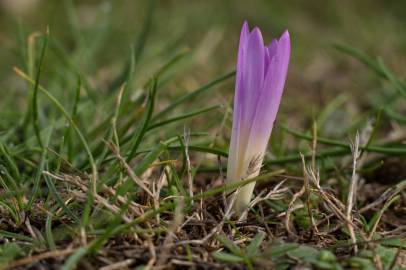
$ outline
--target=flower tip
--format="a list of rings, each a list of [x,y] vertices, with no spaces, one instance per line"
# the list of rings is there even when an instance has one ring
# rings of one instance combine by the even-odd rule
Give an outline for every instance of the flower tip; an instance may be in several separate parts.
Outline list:
[[[250,49],[251,48],[256,48],[255,50],[259,48],[259,47],[264,48],[264,46],[262,34],[259,28],[257,27],[255,27],[251,32],[249,35],[249,44],[251,43]]]
[[[255,26],[252,31],[252,33],[261,34],[261,32],[259,28],[260,27]]]
[[[289,40],[290,40],[290,34],[288,30],[285,30],[282,35],[281,34],[280,40],[286,40],[284,39]]]
[[[246,42],[249,36],[249,26],[247,21],[244,21],[243,25],[241,29],[240,38],[240,47],[244,47],[244,45]]]
[[[244,20],[242,28],[245,29],[243,28],[249,29],[249,25],[247,20]]]
[[[258,27],[254,27],[254,28],[251,33],[251,36],[257,38],[262,41],[263,40],[261,31]]]

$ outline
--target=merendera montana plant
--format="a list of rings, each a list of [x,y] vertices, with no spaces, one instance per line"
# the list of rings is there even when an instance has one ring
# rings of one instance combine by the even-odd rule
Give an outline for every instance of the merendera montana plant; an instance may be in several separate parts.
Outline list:
[[[230,183],[248,178],[255,177],[259,174],[260,169],[282,96],[287,73],[290,54],[290,36],[286,30],[279,39],[274,39],[268,47],[264,45],[260,30],[256,26],[250,33],[248,23],[245,22],[241,31],[238,55],[236,82],[234,104],[233,123],[227,170],[227,182]],[[252,183],[241,188],[234,202],[233,208],[237,214],[243,213],[250,201],[256,183]]]

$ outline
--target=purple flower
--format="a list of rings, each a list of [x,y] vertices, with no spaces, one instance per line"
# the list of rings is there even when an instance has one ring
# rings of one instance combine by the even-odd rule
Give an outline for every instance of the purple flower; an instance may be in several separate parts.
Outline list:
[[[238,55],[235,96],[234,103],[233,123],[228,162],[227,179],[228,183],[257,176],[259,172],[279,106],[285,83],[290,55],[290,36],[286,30],[279,39],[274,39],[269,45],[265,47],[260,30],[256,27],[250,33],[248,23],[244,22],[241,32]],[[237,213],[241,213],[249,203],[256,183],[252,183],[241,188],[234,205],[234,209]]]

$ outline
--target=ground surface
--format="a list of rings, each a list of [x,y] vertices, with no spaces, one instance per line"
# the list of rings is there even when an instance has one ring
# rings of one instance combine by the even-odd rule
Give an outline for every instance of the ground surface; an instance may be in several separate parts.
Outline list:
[[[20,1],[2,0],[0,14],[0,268],[13,269],[255,269],[401,269],[406,267],[406,84],[404,80],[406,69],[405,3],[401,1],[258,1],[101,1],[33,1],[32,9],[21,10]],[[261,28],[267,42],[288,28],[292,38],[292,55],[286,89],[261,175],[234,186],[223,186],[231,128],[234,73],[240,26],[245,19]],[[257,180],[255,197],[246,219],[241,219],[225,208],[225,195],[252,180]]]

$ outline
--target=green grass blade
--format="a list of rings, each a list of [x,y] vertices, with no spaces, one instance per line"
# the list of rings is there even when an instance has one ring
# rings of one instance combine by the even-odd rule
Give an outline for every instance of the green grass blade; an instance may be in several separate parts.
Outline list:
[[[341,51],[357,59],[361,62],[366,65],[377,73],[379,76],[384,77],[385,75],[379,67],[374,59],[370,58],[369,56],[353,47],[345,44],[344,44],[337,43],[333,44],[333,47],[340,51]]]
[[[364,151],[371,152],[386,154],[391,155],[405,155],[406,153],[406,147],[396,147],[369,145],[367,146],[360,146],[359,148]],[[348,151],[351,151],[351,147],[350,144],[343,143],[340,141],[318,137],[317,142],[328,145],[338,146],[344,148],[348,149]],[[288,128],[284,125],[283,129],[296,137],[310,141],[312,141],[313,137],[304,133],[298,132]]]
[[[244,262],[244,258],[231,254],[219,251],[211,253],[211,254],[216,260],[228,263],[240,263]]]
[[[76,267],[78,263],[88,252],[88,248],[84,247],[82,247],[80,248],[70,256],[68,258],[62,267],[61,270],[70,270],[77,269]]]
[[[13,239],[16,239],[20,241],[33,242],[35,240],[30,237],[20,234],[15,233],[2,230],[0,230],[0,236]]]
[[[371,58],[362,52],[350,46],[342,44],[334,44],[333,46],[337,49],[341,51],[350,55],[366,65],[370,68],[379,76],[389,81],[402,96],[406,99],[406,84],[400,80],[391,72],[389,70],[383,63],[383,62],[379,60],[377,61]]]
[[[38,93],[39,81],[44,59],[48,41],[49,34],[49,30],[48,28],[44,37],[41,53],[39,60],[36,76],[34,84],[33,92],[32,105],[32,117],[33,117],[32,121],[34,130],[38,143],[41,147],[43,147],[43,143],[40,134],[40,129],[38,121],[38,110],[39,112],[38,103]]]
[[[226,80],[235,76],[235,71],[232,71],[217,78],[202,86],[195,90],[176,99],[167,107],[158,113],[157,113],[153,119],[154,121],[159,118],[166,115],[177,107],[181,104],[187,101],[191,101],[199,95],[209,90],[216,85]]]
[[[134,47],[135,57],[136,60],[139,61],[141,57],[145,47],[146,42],[150,32],[155,8],[155,0],[150,0],[148,6],[147,10],[146,15],[142,29],[140,32]]]
[[[43,92],[48,99],[56,106],[68,121],[73,128],[77,134],[85,149],[87,153],[92,169],[92,175],[91,182],[92,186],[89,190],[88,199],[86,206],[91,205],[94,197],[94,193],[96,193],[97,173],[97,168],[92,153],[88,144],[84,136],[76,124],[65,109],[53,95],[49,93],[46,89],[39,85],[39,90]],[[22,71],[17,68],[15,68],[16,73],[23,78],[29,82],[33,83],[32,79]],[[85,215],[83,217],[83,225],[86,226],[88,222],[90,213],[88,211],[84,211]],[[85,210],[89,209],[87,207]]]
[[[147,103],[147,109],[145,115],[144,120],[141,126],[136,133],[133,139],[133,143],[131,149],[127,158],[127,161],[131,160],[138,148],[147,130],[150,123],[154,107],[157,85],[157,80],[155,77],[152,81],[152,83]]]
[[[47,130],[47,131],[45,135],[45,142],[39,165],[34,179],[34,183],[31,197],[30,198],[27,207],[28,210],[31,210],[33,203],[37,196],[39,190],[41,178],[43,173],[43,171],[47,161],[48,148],[53,131],[52,127]]]
[[[53,235],[52,230],[52,215],[50,214],[48,214],[46,220],[45,228],[46,238],[48,245],[49,249],[52,250],[56,250],[56,246]]]
[[[230,251],[235,255],[238,256],[242,256],[242,252],[240,248],[232,241],[223,235],[220,235],[215,238],[222,244]]]
[[[215,106],[211,106],[198,110],[171,118],[150,125],[147,130],[149,131],[150,130],[175,122],[179,121],[196,116],[211,111],[221,108],[222,108],[222,105],[213,105]]]
[[[77,116],[78,107],[80,100],[81,89],[82,83],[80,76],[78,76],[74,102],[71,115],[71,118],[74,122]],[[74,147],[73,138],[71,137],[72,127],[70,124],[66,129],[65,134],[65,140],[68,144],[68,155],[68,161],[72,161],[74,157]]]
[[[265,238],[266,234],[263,232],[261,231],[256,234],[256,236],[252,240],[248,246],[246,250],[247,256],[251,258],[257,254],[259,250],[259,248]]]
[[[389,107],[385,107],[387,108],[384,108],[384,112],[392,119],[402,124],[406,124],[406,116],[398,114],[398,113],[393,110]]]
[[[14,159],[10,153],[8,149],[5,144],[3,144],[0,140],[0,157],[3,157],[6,164],[3,165],[6,165],[7,163],[7,168],[9,168],[11,172],[11,175],[15,178],[16,182],[16,183],[20,183],[21,176],[20,175],[19,169]]]
[[[137,176],[141,176],[149,167],[155,160],[157,160],[160,155],[167,149],[167,145],[163,143],[160,143],[150,151],[137,166],[134,171]]]
[[[140,62],[141,57],[144,50],[147,39],[149,35],[152,23],[154,11],[155,11],[155,0],[150,0],[147,9],[142,28],[135,40],[131,55],[132,55],[130,62],[127,62],[123,70],[113,83],[110,85],[109,90],[115,89],[124,83],[124,82],[128,77],[133,75],[135,68],[136,63]]]
[[[48,176],[44,175],[45,181],[48,187],[50,193],[54,196],[56,201],[59,205],[65,212],[71,218],[77,223],[81,222],[80,221],[80,220],[76,214],[69,208],[66,206],[63,200],[60,196],[53,182]]]

